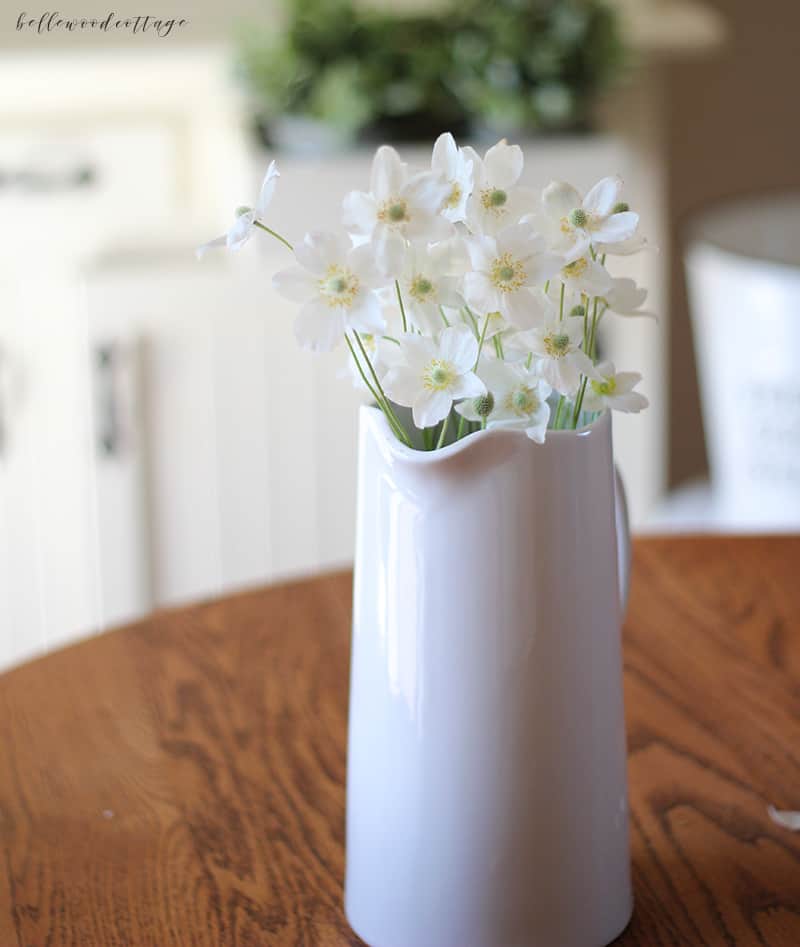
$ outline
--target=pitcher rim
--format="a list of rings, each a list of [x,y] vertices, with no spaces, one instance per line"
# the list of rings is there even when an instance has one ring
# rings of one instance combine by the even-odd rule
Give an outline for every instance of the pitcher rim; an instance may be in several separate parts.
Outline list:
[[[371,425],[378,425],[384,440],[396,456],[419,463],[432,463],[454,457],[466,451],[493,440],[522,438],[530,440],[523,429],[495,427],[475,432],[457,441],[435,450],[420,450],[411,448],[401,442],[393,432],[382,410],[374,405],[360,405],[360,418],[366,418]],[[577,429],[547,430],[545,443],[540,445],[531,441],[532,446],[545,449],[550,440],[562,441],[577,438],[583,440],[605,431],[610,423],[610,411],[604,410],[592,422]]]

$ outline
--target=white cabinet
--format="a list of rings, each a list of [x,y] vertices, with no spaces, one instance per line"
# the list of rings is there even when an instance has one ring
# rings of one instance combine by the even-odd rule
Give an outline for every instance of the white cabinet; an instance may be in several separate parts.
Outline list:
[[[124,464],[98,453],[95,419],[97,345],[118,342],[95,334],[81,268],[109,246],[149,245],[157,235],[203,232],[236,197],[226,189],[242,179],[243,139],[228,82],[226,50],[163,50],[8,55],[0,66],[0,388],[0,667],[82,634],[141,613],[154,599],[149,533],[142,512],[147,502],[142,454],[133,452]],[[118,397],[135,396],[134,366],[126,355],[119,364]]]

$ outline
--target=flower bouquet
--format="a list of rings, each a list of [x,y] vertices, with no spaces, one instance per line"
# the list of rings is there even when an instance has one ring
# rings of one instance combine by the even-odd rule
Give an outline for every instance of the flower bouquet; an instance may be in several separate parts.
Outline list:
[[[642,249],[638,216],[623,200],[620,180],[607,176],[584,195],[566,183],[550,183],[539,196],[522,186],[523,152],[501,140],[482,157],[443,134],[434,145],[431,168],[412,173],[389,146],[377,150],[369,190],[345,196],[343,234],[310,232],[295,249],[271,225],[266,212],[278,175],[271,164],[256,208],[242,208],[230,232],[209,244],[238,248],[259,228],[285,244],[295,263],[274,276],[275,288],[300,306],[294,327],[300,344],[319,352],[346,344],[354,378],[374,402],[361,408],[348,758],[346,911],[353,928],[372,947],[517,947],[521,944],[596,947],[611,942],[628,922],[631,906],[620,638],[630,554],[624,495],[613,465],[610,410],[640,411],[648,401],[634,389],[640,378],[598,358],[598,331],[604,318],[644,316],[645,290],[608,272],[608,258]]]
[[[614,278],[606,267],[609,256],[634,253],[646,244],[638,234],[639,217],[622,198],[622,182],[614,176],[603,179],[584,196],[568,183],[552,182],[538,195],[520,184],[524,158],[520,147],[501,141],[480,157],[471,147],[459,148],[451,135],[444,134],[435,142],[430,169],[413,173],[390,146],[379,147],[374,159],[369,192],[348,193],[343,204],[344,233],[309,232],[296,248],[267,223],[267,209],[279,175],[274,162],[270,165],[256,207],[241,207],[231,231],[199,250],[218,245],[239,249],[257,227],[282,242],[295,256],[295,265],[274,275],[276,291],[300,305],[294,329],[300,345],[317,352],[328,352],[343,342],[350,351],[354,381],[369,392],[398,439],[410,447],[437,449],[487,427],[523,428],[531,439],[543,443],[547,430],[577,429],[606,408],[637,413],[648,401],[634,389],[642,376],[597,359],[598,330],[605,315],[642,316],[646,292],[628,278]]]

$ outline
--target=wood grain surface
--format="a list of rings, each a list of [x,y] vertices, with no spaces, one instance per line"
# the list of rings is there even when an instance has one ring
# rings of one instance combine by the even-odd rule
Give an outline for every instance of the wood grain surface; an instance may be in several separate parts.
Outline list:
[[[83,643],[0,676],[0,947],[283,947],[359,945],[346,923],[341,904],[350,577],[339,575],[243,594],[210,604],[156,615],[145,622]],[[637,542],[625,651],[636,915],[617,943],[623,947],[749,945],[800,946],[800,838],[770,823],[765,806],[800,808],[800,538],[645,539]]]

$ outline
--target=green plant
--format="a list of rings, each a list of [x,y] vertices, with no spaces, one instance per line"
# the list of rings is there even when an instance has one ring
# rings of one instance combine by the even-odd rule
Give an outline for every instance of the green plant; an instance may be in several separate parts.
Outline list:
[[[239,40],[239,68],[261,118],[267,123],[283,114],[315,118],[350,136],[377,134],[397,139],[428,137],[446,129],[462,133],[481,124],[509,131],[586,127],[593,99],[619,68],[624,56],[614,12],[601,0],[502,0],[489,4],[482,0],[450,0],[447,7],[431,13],[397,14],[359,7],[350,0],[291,0],[287,9],[287,27],[278,37],[249,27]]]

